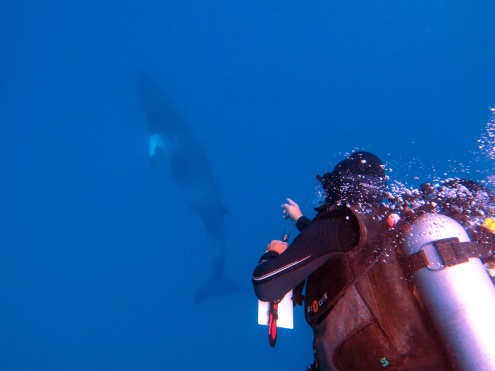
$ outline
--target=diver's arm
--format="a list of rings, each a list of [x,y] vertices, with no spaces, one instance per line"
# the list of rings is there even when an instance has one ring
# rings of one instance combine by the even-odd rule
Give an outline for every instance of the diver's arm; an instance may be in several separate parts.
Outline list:
[[[301,231],[307,226],[311,223],[311,219],[303,215],[296,221],[296,228],[300,231]]]
[[[261,301],[275,301],[281,299],[284,295],[330,259],[339,255],[356,245],[358,237],[355,232],[358,228],[357,221],[335,218],[322,218],[311,223],[297,236],[287,250],[280,254],[274,251],[268,251],[263,255],[253,273],[252,281],[256,295]]]

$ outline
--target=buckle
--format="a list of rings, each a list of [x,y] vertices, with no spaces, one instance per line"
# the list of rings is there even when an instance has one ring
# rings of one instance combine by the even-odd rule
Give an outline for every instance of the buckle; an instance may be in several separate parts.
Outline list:
[[[421,247],[420,252],[426,267],[427,268],[432,271],[439,271],[445,268],[444,260],[442,258],[433,242],[429,242]]]

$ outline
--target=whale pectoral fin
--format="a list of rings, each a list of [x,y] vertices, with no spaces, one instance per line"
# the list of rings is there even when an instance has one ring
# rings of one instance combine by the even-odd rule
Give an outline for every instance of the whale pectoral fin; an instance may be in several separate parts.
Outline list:
[[[157,159],[160,155],[163,155],[166,149],[165,141],[164,141],[162,136],[159,134],[154,134],[149,136],[149,155],[151,163],[153,168],[155,168]]]
[[[158,151],[164,151],[165,149],[165,144],[160,134],[154,134],[149,136],[149,154],[150,158],[154,158],[157,154]]]

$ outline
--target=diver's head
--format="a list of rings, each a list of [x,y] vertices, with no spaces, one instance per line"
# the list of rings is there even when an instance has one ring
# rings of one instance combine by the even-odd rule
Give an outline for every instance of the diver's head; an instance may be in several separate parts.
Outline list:
[[[339,162],[331,173],[327,173],[322,176],[317,175],[317,179],[321,182],[326,194],[326,202],[331,203],[354,199],[367,202],[379,202],[384,199],[387,188],[384,166],[382,162],[376,155],[363,151],[352,153],[348,158]]]

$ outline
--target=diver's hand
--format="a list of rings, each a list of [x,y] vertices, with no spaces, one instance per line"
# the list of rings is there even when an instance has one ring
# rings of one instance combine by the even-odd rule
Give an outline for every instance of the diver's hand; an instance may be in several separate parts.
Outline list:
[[[299,205],[289,198],[287,198],[287,203],[282,205],[283,213],[283,217],[289,219],[293,220],[295,222],[303,215],[300,209]]]
[[[287,248],[289,243],[278,240],[272,240],[267,246],[266,252],[267,251],[274,251],[280,254],[284,252]]]

